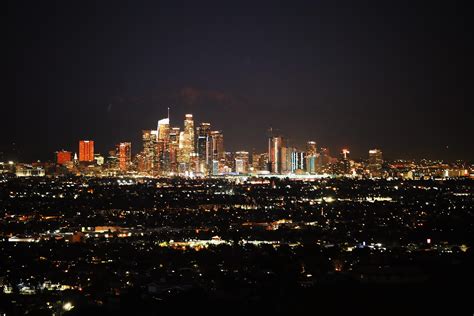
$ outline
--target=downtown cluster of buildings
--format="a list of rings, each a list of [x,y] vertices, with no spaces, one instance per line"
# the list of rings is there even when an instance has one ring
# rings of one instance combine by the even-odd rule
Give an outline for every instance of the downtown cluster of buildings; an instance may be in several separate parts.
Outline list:
[[[185,114],[184,128],[170,126],[170,117],[159,120],[156,129],[142,130],[142,148],[138,154],[132,156],[132,146],[130,142],[121,142],[105,156],[94,153],[94,140],[83,140],[79,142],[78,155],[68,151],[60,151],[56,153],[56,163],[71,170],[76,168],[90,170],[100,166],[103,171],[113,174],[136,173],[140,175],[158,176],[181,175],[215,176],[220,175],[245,174],[266,174],[279,175],[298,174],[302,175],[329,174],[342,174],[347,175],[354,174],[356,165],[349,157],[350,151],[344,148],[339,159],[331,157],[328,148],[318,148],[316,142],[308,141],[304,150],[291,146],[285,137],[280,134],[270,130],[268,136],[268,150],[263,153],[243,151],[231,152],[225,151],[223,131],[213,130],[210,123],[204,122],[200,123],[196,126],[192,114]],[[382,175],[382,151],[378,149],[369,150],[369,160],[368,169],[371,175],[378,177]]]
[[[270,129],[267,136],[267,150],[263,152],[250,152],[242,150],[234,152],[226,151],[224,145],[224,135],[222,131],[212,129],[211,123],[203,122],[196,125],[192,114],[185,114],[183,128],[171,126],[169,117],[159,120],[156,128],[143,130],[140,151],[132,156],[132,142],[120,142],[105,155],[96,153],[94,140],[80,140],[76,152],[62,150],[55,153],[55,163],[12,164],[0,163],[0,173],[7,171],[14,172],[18,176],[43,176],[47,174],[76,174],[96,176],[113,176],[122,175],[145,176],[197,176],[201,177],[231,175],[312,177],[343,176],[370,178],[386,178],[391,177],[413,179],[459,177],[474,177],[474,167],[463,162],[448,164],[441,161],[412,161],[400,160],[388,162],[383,160],[383,152],[379,149],[370,149],[366,160],[352,160],[348,149],[344,149],[334,158],[327,147],[318,147],[315,141],[306,142],[305,148],[298,148],[280,133]]]

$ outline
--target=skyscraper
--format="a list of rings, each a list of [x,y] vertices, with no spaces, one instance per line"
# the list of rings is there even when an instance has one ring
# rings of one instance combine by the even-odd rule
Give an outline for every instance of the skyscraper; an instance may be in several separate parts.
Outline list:
[[[178,127],[174,127],[170,129],[169,140],[169,149],[170,171],[173,172],[177,172],[178,170],[178,154],[179,150],[180,128]]]
[[[309,156],[316,156],[317,152],[317,143],[314,141],[308,141],[307,144],[306,151],[306,155]]]
[[[119,167],[121,171],[127,171],[130,166],[131,162],[131,143],[129,142],[121,142],[121,143],[117,145],[117,154],[119,161]]]
[[[199,172],[203,173],[207,173],[210,169],[212,161],[212,144],[210,132],[210,123],[200,123],[197,129],[197,151],[199,162]]]
[[[212,155],[213,165],[215,160],[216,162],[217,160],[219,173],[223,173],[223,169],[226,164],[226,160],[224,146],[224,139],[222,131],[211,131],[212,147]],[[214,169],[214,164],[213,167]]]
[[[239,151],[235,153],[235,171],[238,173],[248,173],[249,169],[249,152],[245,151]]]
[[[158,121],[157,136],[157,150],[156,148],[158,158],[159,168],[160,173],[165,173],[170,171],[170,150],[169,145],[170,133],[170,129],[169,118],[165,118]]]
[[[269,172],[277,174],[281,173],[282,169],[282,157],[283,137],[281,136],[270,136],[268,140],[268,145],[269,167]]]
[[[317,155],[318,157],[317,149],[317,145],[315,141],[309,141],[307,142],[306,153],[306,171],[310,173],[316,173],[317,161]]]
[[[295,150],[291,152],[291,172],[294,173],[298,171],[300,172],[306,170],[306,153],[301,151],[297,151]]]
[[[155,170],[158,159],[156,159],[156,152],[158,135],[156,130],[143,130],[142,133],[143,148],[141,166],[142,164],[142,171],[151,174]]]
[[[380,177],[382,173],[382,168],[383,160],[382,151],[379,149],[371,149],[373,150],[369,150],[369,155],[368,168],[371,176],[374,177]]]
[[[94,141],[90,140],[81,140],[79,143],[79,161],[82,162],[93,162],[94,160]]]
[[[184,122],[184,131],[180,133],[179,144],[179,154],[178,159],[179,163],[183,165],[183,168],[188,169],[191,158],[191,153],[195,152],[194,129],[194,123],[192,114],[186,114]]]
[[[341,171],[345,174],[349,174],[351,170],[351,163],[349,157],[350,151],[347,149],[342,149],[341,154],[341,161],[340,159]]]
[[[318,158],[318,167],[322,168],[323,169],[331,162],[331,158],[329,149],[324,147],[323,146],[320,150],[320,154]]]
[[[62,165],[68,162],[71,162],[72,160],[72,153],[68,151],[61,150],[61,151],[56,152],[56,163],[60,165]]]

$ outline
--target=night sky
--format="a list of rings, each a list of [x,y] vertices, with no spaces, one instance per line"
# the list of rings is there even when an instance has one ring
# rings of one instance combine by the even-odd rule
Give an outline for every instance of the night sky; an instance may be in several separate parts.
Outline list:
[[[105,153],[120,141],[132,141],[134,154],[141,149],[141,130],[154,128],[170,106],[172,125],[182,127],[185,113],[193,113],[197,122],[210,122],[214,129],[223,129],[226,150],[265,150],[267,127],[278,128],[296,146],[313,139],[336,155],[344,147],[350,147],[353,158],[366,157],[369,148],[381,148],[386,158],[409,158],[474,159],[472,97],[473,56],[471,11],[461,2],[425,2],[419,5],[401,1],[288,1],[284,2],[236,1],[162,1],[141,2],[137,1],[12,1],[7,4],[6,71],[5,98],[1,107],[0,146],[4,159],[11,157],[25,161],[53,159],[53,152],[62,149],[77,151],[78,139],[94,139],[99,152]]]

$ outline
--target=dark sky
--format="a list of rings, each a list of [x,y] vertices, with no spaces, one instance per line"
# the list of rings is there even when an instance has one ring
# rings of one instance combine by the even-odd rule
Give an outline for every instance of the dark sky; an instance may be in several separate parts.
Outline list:
[[[78,139],[95,139],[98,152],[105,152],[121,141],[131,141],[135,153],[141,148],[141,130],[155,127],[158,119],[166,116],[166,107],[171,106],[172,125],[182,126],[185,112],[193,113],[197,122],[206,121],[224,131],[226,150],[265,150],[265,131],[270,126],[280,129],[296,146],[312,139],[336,153],[347,145],[355,157],[366,157],[368,148],[380,147],[387,158],[409,158],[474,159],[472,95],[473,56],[471,11],[460,1],[426,1],[419,5],[412,1],[285,1],[215,1],[148,1],[12,1],[7,4],[7,45],[5,98],[1,109],[0,136],[1,151],[11,154],[13,142],[21,160],[52,159],[55,149],[77,150]]]

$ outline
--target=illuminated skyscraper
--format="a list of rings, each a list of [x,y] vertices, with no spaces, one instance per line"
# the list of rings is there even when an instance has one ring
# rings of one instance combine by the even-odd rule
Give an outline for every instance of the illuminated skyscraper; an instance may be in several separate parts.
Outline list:
[[[79,143],[79,161],[82,162],[93,162],[94,160],[94,141],[90,140],[81,140]]]
[[[314,141],[309,141],[307,142],[306,155],[309,156],[316,156],[317,152],[317,143]]]
[[[222,173],[229,173],[235,171],[235,165],[236,161],[235,160],[235,156],[233,152],[225,152],[224,155],[225,155],[225,159],[222,161],[220,161],[219,168],[220,168],[219,172]]]
[[[254,172],[259,171],[267,171],[267,167],[268,163],[267,164],[268,158],[268,153],[254,153],[252,156],[252,164],[253,170]]]
[[[225,159],[224,142],[223,134],[222,131],[211,131],[213,155],[214,160],[218,160]]]
[[[291,172],[294,173],[298,171],[302,171],[306,170],[306,153],[301,151],[297,151],[295,150],[291,152]]]
[[[194,123],[192,114],[186,114],[184,124],[184,131],[180,133],[179,145],[179,149],[178,162],[183,165],[183,169],[188,169],[191,158],[191,153],[195,152],[194,133]]]
[[[158,140],[157,130],[143,130],[142,133],[143,146],[142,157],[141,166],[142,164],[142,171],[151,174],[155,169],[156,171],[156,166],[159,160],[156,156],[157,146],[157,138]]]
[[[291,154],[294,150],[294,148],[290,147],[282,146],[281,149],[281,166],[280,173],[284,174],[290,172],[291,170]]]
[[[349,174],[351,170],[351,163],[349,157],[350,151],[347,149],[342,149],[341,154],[341,158],[340,162],[341,168],[341,172],[345,174]]]
[[[178,158],[179,146],[180,132],[180,128],[178,127],[174,127],[170,129],[169,144],[169,149],[170,171],[173,172],[177,172],[178,170]]]
[[[223,170],[223,169],[226,164],[226,159],[224,147],[224,139],[222,131],[211,131],[212,149],[212,160],[218,162],[218,167],[219,173],[225,172]]]
[[[270,136],[268,140],[268,145],[269,167],[269,171],[272,173],[278,174],[282,172],[282,153],[283,141],[283,137],[279,136]]]
[[[165,173],[170,171],[170,150],[169,146],[170,138],[170,129],[169,118],[165,118],[158,121],[157,136],[157,153],[159,164],[159,169],[160,173]]]
[[[368,168],[370,173],[372,177],[380,177],[382,173],[382,168],[383,160],[382,151],[379,149],[371,149],[373,150],[369,150],[369,155]]]
[[[307,142],[306,153],[306,171],[310,173],[316,173],[317,165],[317,159],[318,155],[317,150],[317,145],[315,141],[309,141]]]
[[[252,155],[252,167],[253,171],[257,171],[260,170],[259,166],[259,162],[261,155],[261,154],[253,152]]]
[[[331,161],[331,159],[330,152],[328,148],[322,147],[320,150],[320,154],[318,158],[318,166],[321,168],[325,168]]]
[[[210,123],[201,123],[197,129],[197,151],[199,162],[199,172],[203,173],[207,173],[210,169],[212,162],[212,143],[210,127]]]
[[[248,173],[249,165],[249,152],[245,151],[239,151],[235,153],[235,170],[237,173],[241,173],[245,174]]]
[[[60,151],[56,152],[56,162],[57,164],[62,165],[64,164],[72,161],[72,154],[71,152],[62,150],[63,151]]]
[[[130,166],[131,162],[131,143],[129,142],[123,142],[117,145],[117,154],[119,161],[119,167],[121,171],[127,171]]]

